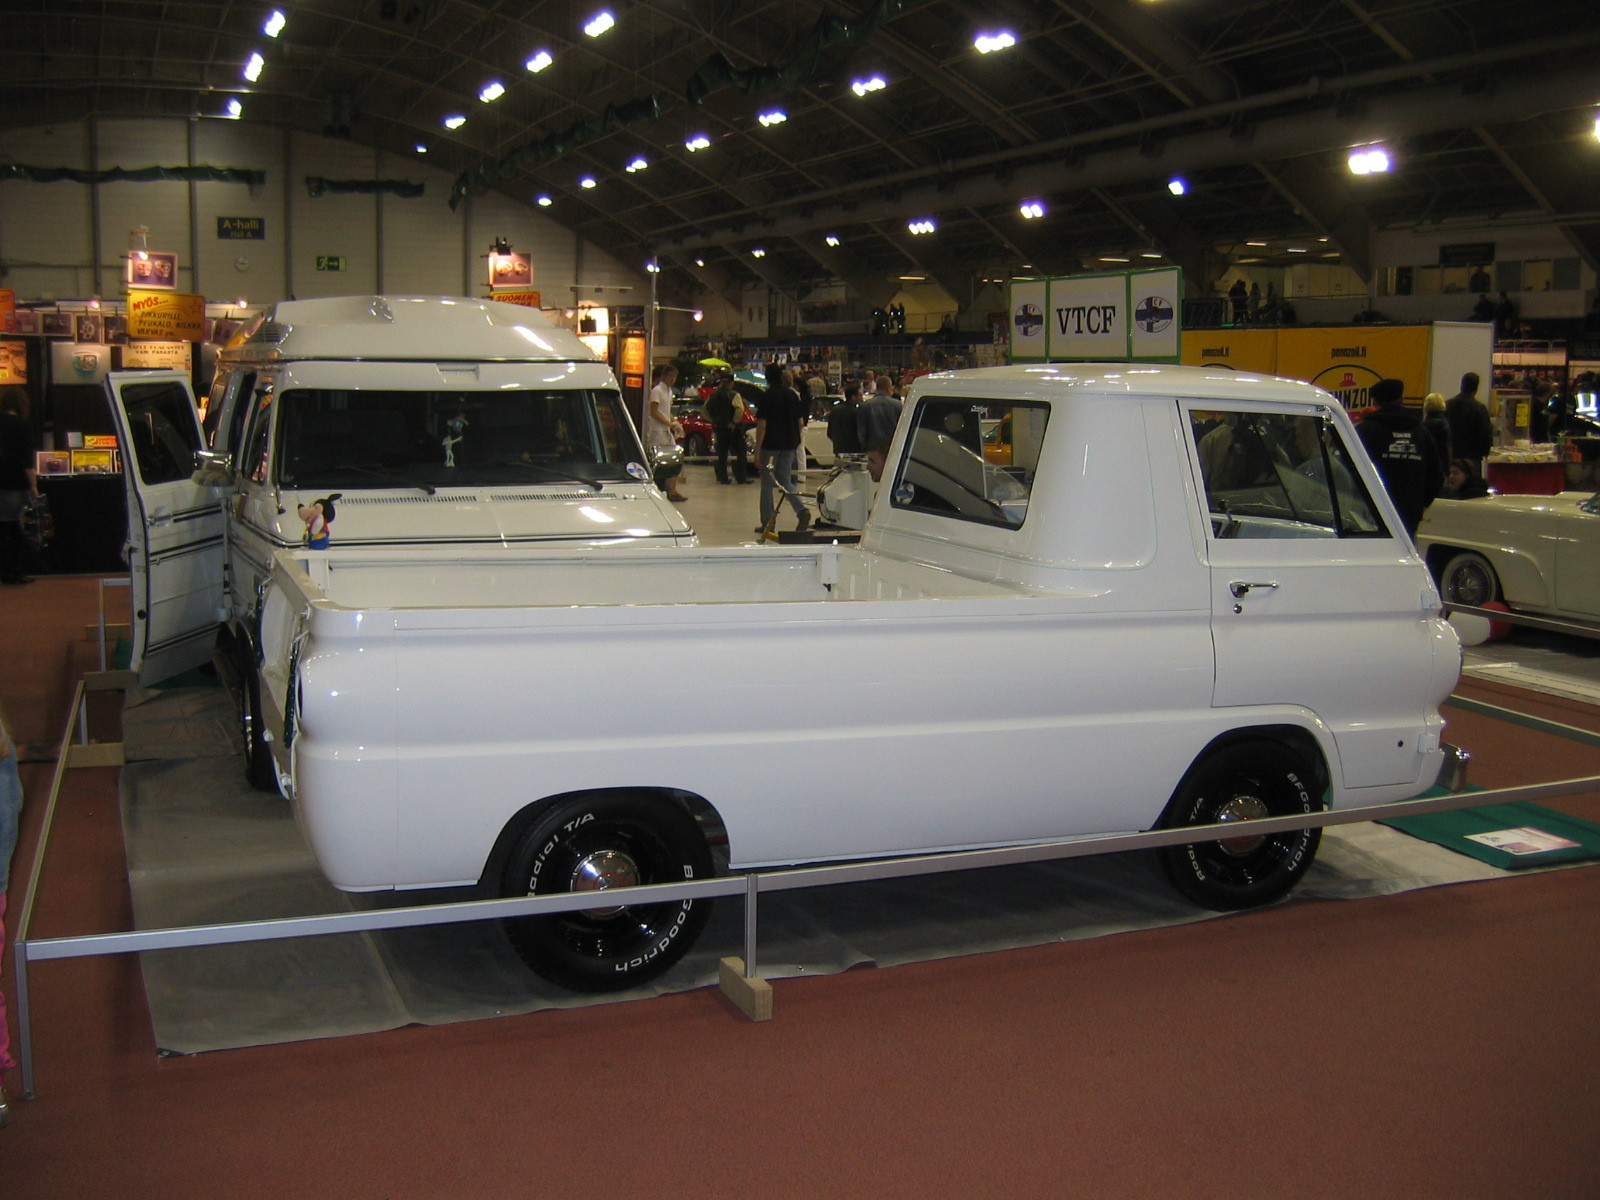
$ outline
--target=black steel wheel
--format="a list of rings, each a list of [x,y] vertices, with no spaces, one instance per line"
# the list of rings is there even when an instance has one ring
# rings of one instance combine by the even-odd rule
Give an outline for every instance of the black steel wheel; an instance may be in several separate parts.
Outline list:
[[[690,815],[667,802],[634,795],[608,794],[559,800],[545,807],[519,835],[502,872],[500,895],[509,896],[609,890],[711,877],[714,869],[707,841]],[[647,982],[673,966],[694,943],[710,914],[711,902],[687,900],[638,905],[618,903],[554,915],[511,919],[503,923],[510,942],[532,971],[554,984],[581,992],[617,991]]]
[[[259,676],[252,663],[242,666],[241,730],[243,737],[246,779],[255,790],[279,795],[279,786],[270,748],[265,740]]]
[[[1440,589],[1443,600],[1448,604],[1459,604],[1478,607],[1500,599],[1500,587],[1496,573],[1488,560],[1476,552],[1462,551],[1453,555],[1447,562],[1440,576]]]
[[[1220,746],[1191,768],[1163,816],[1162,829],[1311,813],[1322,810],[1322,800],[1316,793],[1315,772],[1302,755],[1273,740],[1256,739]],[[1166,874],[1177,890],[1197,905],[1219,911],[1231,911],[1268,903],[1288,893],[1311,866],[1320,841],[1320,829],[1314,828],[1264,836],[1241,833],[1240,837],[1163,848],[1158,852]]]

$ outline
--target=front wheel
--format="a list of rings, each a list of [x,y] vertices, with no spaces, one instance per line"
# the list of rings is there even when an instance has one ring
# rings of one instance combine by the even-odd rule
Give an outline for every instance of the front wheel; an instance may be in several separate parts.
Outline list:
[[[1252,740],[1222,746],[1191,768],[1159,824],[1164,829],[1321,812],[1322,801],[1313,794],[1315,774],[1303,756],[1274,741]],[[1177,890],[1194,903],[1218,911],[1231,911],[1268,903],[1288,893],[1306,872],[1318,851],[1321,829],[1311,828],[1264,836],[1243,833],[1238,837],[1162,848],[1159,853],[1164,871]]]
[[[502,874],[500,894],[506,897],[600,890],[709,878],[714,870],[707,841],[690,815],[671,804],[631,794],[568,798],[548,805],[519,835]],[[617,991],[642,984],[664,973],[688,951],[709,918],[711,901],[684,900],[644,904],[611,903],[584,910],[504,921],[509,940],[531,970],[552,983],[579,992]]]
[[[1463,551],[1451,556],[1440,575],[1440,592],[1445,603],[1480,607],[1500,599],[1500,589],[1497,575],[1488,560],[1476,552]]]

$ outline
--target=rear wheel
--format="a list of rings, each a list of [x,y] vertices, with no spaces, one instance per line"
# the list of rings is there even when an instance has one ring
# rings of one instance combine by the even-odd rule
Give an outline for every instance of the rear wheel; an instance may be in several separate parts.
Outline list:
[[[278,782],[270,748],[265,740],[259,676],[253,665],[246,665],[242,670],[241,730],[243,737],[247,780],[254,789],[274,794],[279,792]]]
[[[685,441],[685,453],[692,457],[703,457],[709,455],[710,449],[704,437],[697,433],[688,435]]]
[[[606,890],[707,878],[714,873],[708,844],[691,815],[669,804],[633,794],[570,798],[550,804],[517,837],[501,879],[500,895],[511,896]],[[712,902],[687,900],[642,904],[611,903],[584,910],[504,921],[512,945],[534,973],[562,987],[587,992],[622,990],[647,982],[673,966],[693,944],[709,916]]]
[[[1445,603],[1481,607],[1501,598],[1499,581],[1493,567],[1484,556],[1475,552],[1462,551],[1449,558],[1440,576],[1440,591]]]
[[[1302,755],[1276,742],[1258,739],[1221,746],[1191,768],[1163,816],[1162,829],[1320,812],[1322,801],[1313,794],[1315,773]],[[1311,828],[1264,836],[1242,832],[1239,837],[1163,848],[1158,852],[1167,877],[1181,893],[1196,904],[1219,911],[1242,909],[1274,901],[1289,892],[1309,868],[1320,842],[1320,829]]]

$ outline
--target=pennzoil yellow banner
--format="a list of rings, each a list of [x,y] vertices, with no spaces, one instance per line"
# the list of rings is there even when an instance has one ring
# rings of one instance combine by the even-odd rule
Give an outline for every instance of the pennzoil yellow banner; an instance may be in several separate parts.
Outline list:
[[[127,303],[127,332],[130,338],[196,342],[203,341],[205,314],[205,297],[196,295],[130,290]]]

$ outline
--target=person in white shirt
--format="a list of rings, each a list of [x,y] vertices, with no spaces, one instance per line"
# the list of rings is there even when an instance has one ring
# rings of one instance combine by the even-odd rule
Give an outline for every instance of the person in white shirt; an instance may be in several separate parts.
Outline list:
[[[681,429],[672,416],[673,387],[678,375],[676,368],[667,363],[657,369],[657,381],[650,394],[645,417],[645,438],[647,449],[653,451],[669,449],[675,446]],[[656,482],[673,502],[682,502],[688,498],[680,489],[682,466],[680,461],[671,467],[656,468]]]

